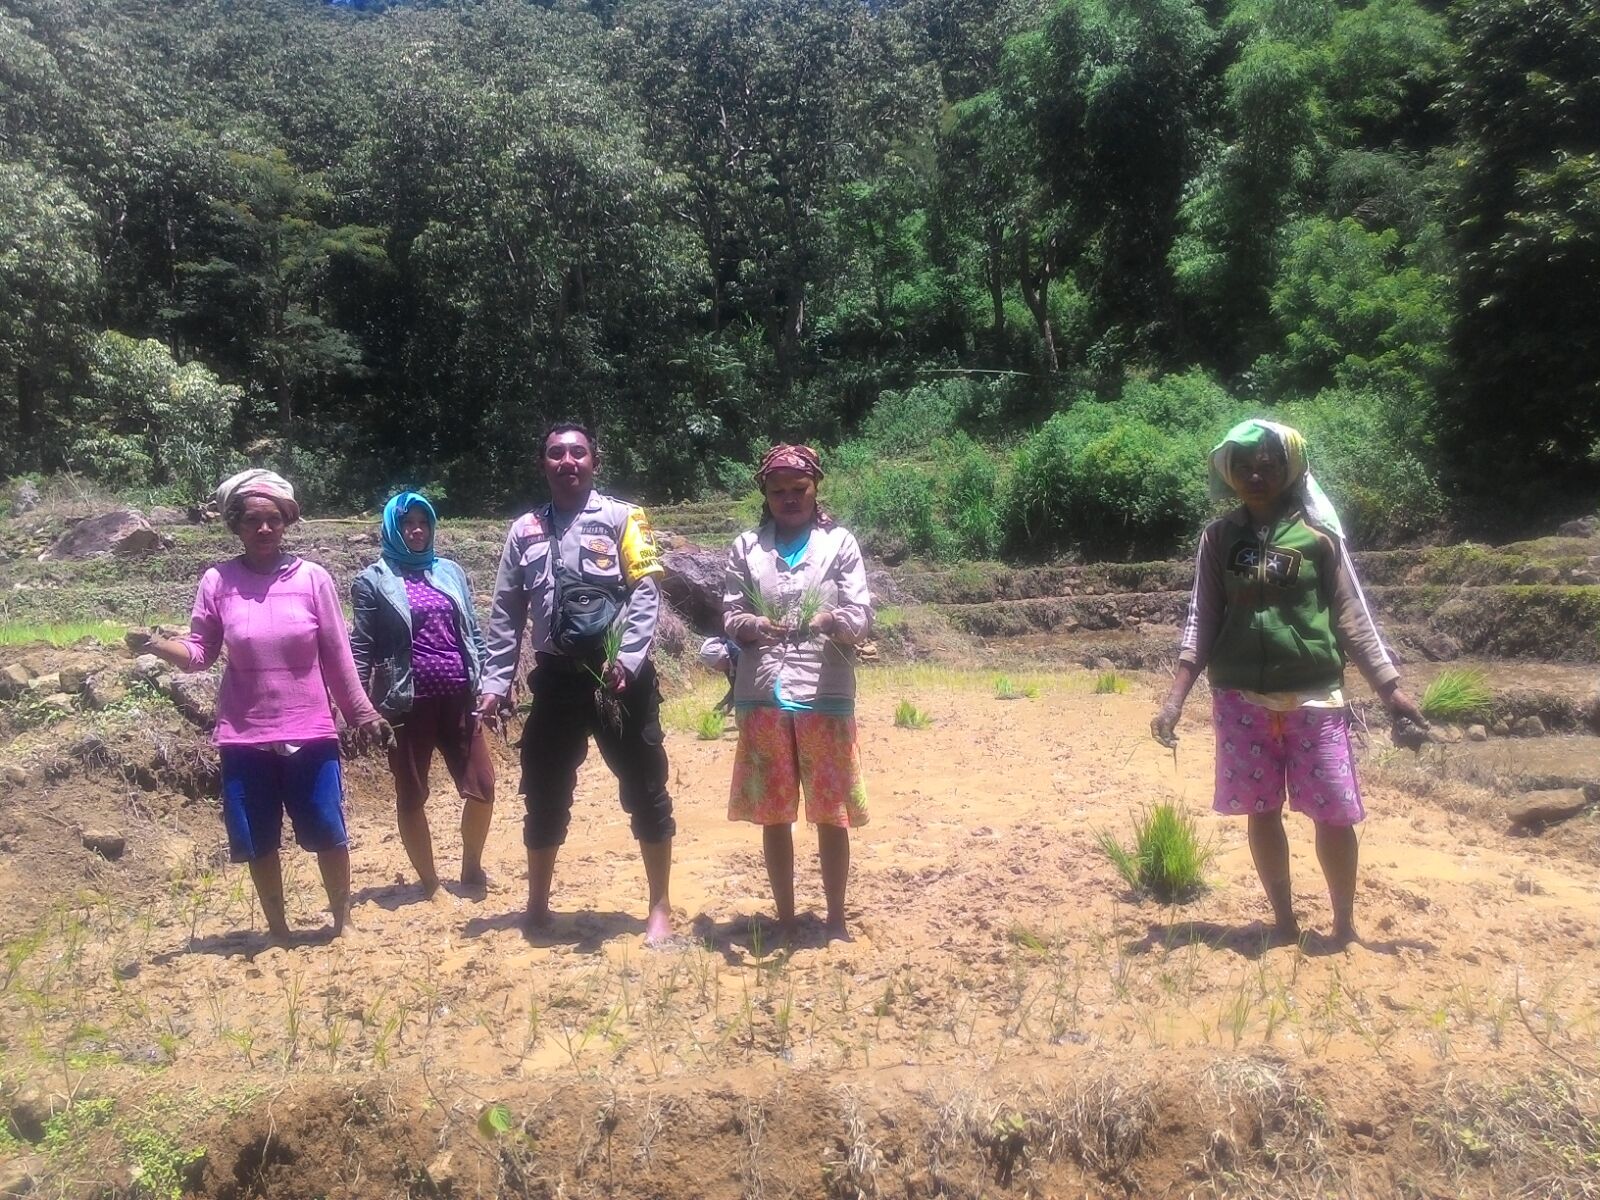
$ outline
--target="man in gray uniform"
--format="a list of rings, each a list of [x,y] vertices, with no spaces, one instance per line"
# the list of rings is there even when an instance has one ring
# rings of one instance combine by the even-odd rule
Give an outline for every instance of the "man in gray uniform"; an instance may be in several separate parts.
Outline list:
[[[674,822],[659,710],[658,681],[650,656],[661,600],[658,578],[663,572],[644,510],[593,490],[597,455],[593,435],[581,425],[560,424],[546,434],[542,463],[553,501],[513,522],[500,563],[486,636],[488,659],[482,682],[481,714],[492,721],[507,707],[518,664],[522,630],[531,615],[530,640],[536,663],[528,681],[533,703],[523,737],[521,753],[529,875],[528,919],[537,927],[550,923],[549,896],[558,849],[566,838],[578,768],[586,757],[591,733],[619,784],[619,795],[641,849],[650,892],[646,938],[651,944],[672,937],[669,886]],[[562,647],[557,599],[577,593],[611,595],[622,610],[615,623],[622,640],[614,659]]]

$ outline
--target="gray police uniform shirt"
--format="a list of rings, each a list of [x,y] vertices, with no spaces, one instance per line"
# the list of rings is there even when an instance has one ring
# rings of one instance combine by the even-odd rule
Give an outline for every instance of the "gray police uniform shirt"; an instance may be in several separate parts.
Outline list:
[[[626,588],[627,598],[622,620],[623,638],[618,660],[630,677],[636,676],[652,648],[661,602],[659,578],[663,573],[649,521],[642,508],[593,491],[582,510],[567,520],[549,505],[518,518],[510,528],[497,573],[493,603],[485,634],[488,656],[481,684],[483,693],[508,696],[517,672],[523,628],[528,624],[530,645],[534,653],[559,654],[551,640],[554,610],[552,527],[558,535],[556,551],[567,570],[588,582]]]

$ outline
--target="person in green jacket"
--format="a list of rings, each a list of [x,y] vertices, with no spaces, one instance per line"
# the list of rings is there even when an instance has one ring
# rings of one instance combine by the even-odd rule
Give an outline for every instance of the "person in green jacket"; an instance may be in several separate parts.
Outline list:
[[[1355,826],[1365,817],[1349,737],[1349,715],[1343,688],[1344,665],[1352,660],[1390,712],[1426,727],[1423,715],[1405,691],[1361,590],[1337,513],[1309,471],[1304,438],[1289,426],[1251,419],[1233,427],[1210,455],[1212,496],[1238,498],[1241,507],[1209,524],[1199,541],[1193,590],[1182,636],[1179,660],[1168,696],[1151,724],[1155,738],[1170,748],[1185,700],[1203,670],[1211,687],[1216,747],[1215,811],[1246,816],[1252,858],[1274,912],[1276,940],[1293,942],[1301,936],[1292,901],[1288,842],[1282,819],[1283,801],[1315,822],[1317,854],[1329,889],[1336,944],[1358,941],[1353,912],[1358,860]]]

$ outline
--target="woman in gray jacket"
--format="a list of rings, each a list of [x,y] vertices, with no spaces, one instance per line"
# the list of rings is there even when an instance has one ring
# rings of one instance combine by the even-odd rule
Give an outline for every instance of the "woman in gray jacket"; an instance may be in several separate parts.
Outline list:
[[[389,754],[396,785],[398,827],[408,856],[429,899],[438,894],[439,886],[425,804],[429,794],[429,773],[435,748],[440,752],[463,800],[461,885],[482,892],[488,883],[480,860],[491,822],[494,793],[494,764],[475,708],[486,652],[466,574],[457,563],[434,554],[435,511],[425,496],[405,491],[387,502],[382,523],[382,557],[359,575],[351,587],[354,616],[352,648],[361,680],[375,706],[395,726],[396,742]]]
[[[799,814],[799,792],[804,788],[807,819],[817,826],[829,938],[846,939],[845,900],[850,858],[849,829],[866,823],[868,814],[856,743],[855,702],[855,647],[870,631],[873,607],[857,540],[819,508],[815,491],[823,473],[816,453],[806,446],[778,445],[764,456],[756,477],[765,498],[760,528],[742,534],[730,548],[724,592],[724,633],[740,645],[733,697],[739,732],[729,810],[730,819],[761,824],[765,859],[781,929],[791,934],[795,921],[793,824]]]

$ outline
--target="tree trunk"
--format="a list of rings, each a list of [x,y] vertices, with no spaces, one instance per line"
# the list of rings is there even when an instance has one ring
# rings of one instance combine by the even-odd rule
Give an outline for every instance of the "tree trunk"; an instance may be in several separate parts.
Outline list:
[[[1005,355],[1008,341],[1004,303],[1005,272],[1004,267],[1004,233],[998,222],[991,222],[987,230],[988,250],[987,280],[989,287],[992,309],[992,336],[995,353]]]
[[[41,407],[41,390],[35,373],[30,367],[18,365],[15,372],[15,379],[18,409],[18,448],[17,465],[37,470],[41,465],[39,428]]]
[[[1059,373],[1059,364],[1048,307],[1048,293],[1051,276],[1050,255],[1047,251],[1036,269],[1031,269],[1028,248],[1028,237],[1025,231],[1018,240],[1019,270],[1019,281],[1024,299],[1034,319],[1045,348],[1049,373]]]

